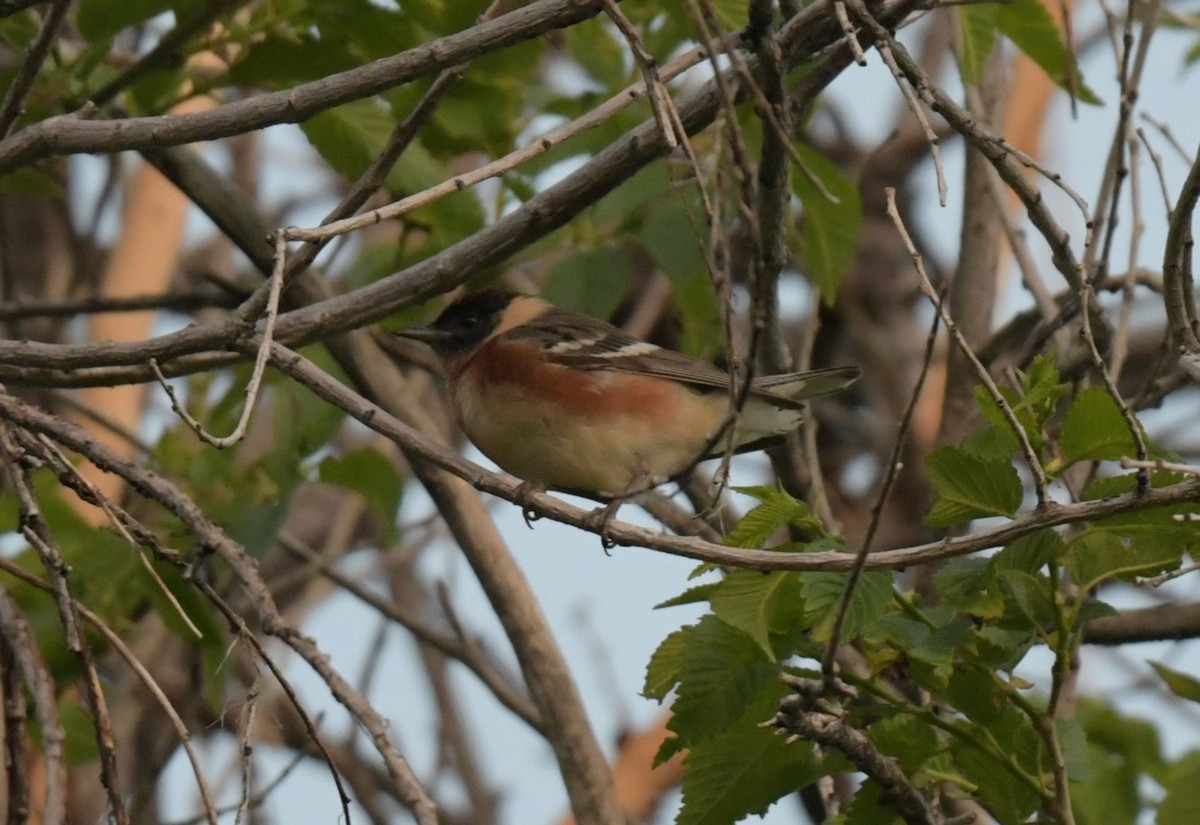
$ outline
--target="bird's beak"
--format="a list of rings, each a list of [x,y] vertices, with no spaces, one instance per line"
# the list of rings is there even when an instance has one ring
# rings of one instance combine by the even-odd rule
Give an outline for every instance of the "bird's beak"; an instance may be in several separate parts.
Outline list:
[[[434,346],[445,341],[450,336],[446,332],[429,327],[411,327],[392,330],[391,334],[401,337],[422,342]]]

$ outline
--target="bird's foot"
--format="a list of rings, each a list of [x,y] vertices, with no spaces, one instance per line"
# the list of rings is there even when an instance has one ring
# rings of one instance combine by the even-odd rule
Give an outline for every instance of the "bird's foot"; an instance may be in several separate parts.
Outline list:
[[[520,484],[515,492],[514,499],[522,507],[522,516],[527,526],[532,530],[534,522],[542,516],[531,508],[531,500],[533,496],[545,493],[547,488],[542,482],[526,481]]]
[[[583,526],[590,531],[597,533],[600,537],[603,549],[606,553],[618,544],[609,533],[609,529],[624,501],[622,498],[616,498],[604,506],[593,510],[584,518]]]

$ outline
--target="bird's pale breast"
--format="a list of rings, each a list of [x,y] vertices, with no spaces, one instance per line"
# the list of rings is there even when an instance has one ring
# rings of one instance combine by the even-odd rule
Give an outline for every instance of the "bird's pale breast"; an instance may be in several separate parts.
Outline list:
[[[719,395],[697,393],[671,380],[614,371],[578,371],[543,362],[534,348],[491,341],[483,345],[454,384],[454,399],[461,425],[470,440],[503,469],[524,480],[539,482],[551,488],[588,491],[612,497],[626,491],[633,483],[662,482],[694,462],[726,415],[726,400]],[[536,393],[524,389],[536,386]]]

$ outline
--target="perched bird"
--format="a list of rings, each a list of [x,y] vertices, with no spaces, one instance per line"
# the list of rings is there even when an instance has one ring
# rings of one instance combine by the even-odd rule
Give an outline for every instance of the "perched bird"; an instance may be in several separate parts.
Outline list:
[[[755,378],[738,417],[730,417],[730,375],[708,363],[636,339],[610,324],[556,307],[542,299],[498,286],[464,294],[428,326],[398,330],[394,334],[429,344],[442,363],[461,428],[473,443],[501,468],[526,482],[526,488],[548,488],[605,500],[618,500],[675,478],[704,458],[768,447],[801,424],[804,399],[839,391],[858,378],[858,369],[846,367]]]

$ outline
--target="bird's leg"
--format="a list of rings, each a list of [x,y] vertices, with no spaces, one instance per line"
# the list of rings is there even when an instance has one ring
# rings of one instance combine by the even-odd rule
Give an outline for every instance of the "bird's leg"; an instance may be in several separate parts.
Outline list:
[[[535,481],[524,481],[516,489],[514,499],[522,507],[522,516],[528,528],[533,529],[533,522],[541,518],[541,515],[534,511],[531,506],[531,500],[534,495],[544,494],[547,489],[544,483]]]
[[[603,548],[606,552],[616,546],[616,541],[609,536],[608,530],[617,513],[625,500],[622,496],[613,499],[604,506],[593,510],[584,518],[583,526],[590,531],[596,532],[600,537]]]
[[[653,488],[655,484],[649,475],[640,475],[632,479],[623,492],[613,497],[604,507],[598,508],[589,513],[584,522],[585,528],[594,531],[600,536],[602,545],[606,552],[616,546],[616,541],[610,536],[608,531],[620,508],[626,501]]]

